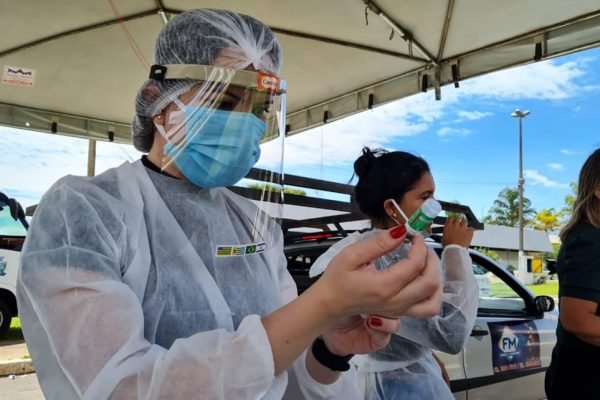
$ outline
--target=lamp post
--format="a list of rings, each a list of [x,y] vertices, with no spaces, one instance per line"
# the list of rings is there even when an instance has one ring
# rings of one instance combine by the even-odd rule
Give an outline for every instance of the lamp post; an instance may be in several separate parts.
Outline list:
[[[519,230],[519,242],[518,265],[520,278],[526,283],[526,268],[524,260],[524,241],[523,206],[523,189],[524,181],[523,174],[522,129],[522,119],[530,115],[530,111],[521,111],[517,108],[511,115],[513,117],[519,119],[519,169],[518,192]]]

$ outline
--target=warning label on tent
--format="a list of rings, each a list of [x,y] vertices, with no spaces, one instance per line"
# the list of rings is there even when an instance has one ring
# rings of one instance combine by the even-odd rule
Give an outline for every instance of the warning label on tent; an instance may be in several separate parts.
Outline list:
[[[8,66],[4,66],[2,79],[2,83],[4,84],[23,87],[33,87],[35,79],[36,71],[32,69],[20,67]]]

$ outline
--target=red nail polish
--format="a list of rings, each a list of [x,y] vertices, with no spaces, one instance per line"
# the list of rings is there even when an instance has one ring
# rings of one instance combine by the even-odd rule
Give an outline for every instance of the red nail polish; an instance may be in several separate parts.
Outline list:
[[[397,239],[405,235],[406,233],[406,227],[403,225],[399,225],[401,226],[396,226],[396,227],[390,230],[390,235],[393,237],[391,238]]]
[[[377,317],[370,317],[369,320],[369,325],[374,327],[378,327],[382,326],[383,322],[382,319],[381,319]]]

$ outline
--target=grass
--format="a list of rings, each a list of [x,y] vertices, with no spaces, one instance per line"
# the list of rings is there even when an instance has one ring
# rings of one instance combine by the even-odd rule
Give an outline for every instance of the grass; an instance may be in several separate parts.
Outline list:
[[[542,295],[546,295],[555,297],[558,296],[558,280],[552,280],[540,285],[528,285],[528,288],[537,296]],[[514,291],[504,283],[490,283],[490,289],[493,297],[515,297]]]
[[[12,318],[11,324],[9,329],[7,333],[2,339],[3,340],[17,341],[18,340],[24,340],[24,338],[22,332],[19,318],[14,317],[16,318]]]
[[[558,296],[558,280],[552,280],[540,285],[528,285],[528,288],[536,295],[543,295],[554,296],[554,297]]]

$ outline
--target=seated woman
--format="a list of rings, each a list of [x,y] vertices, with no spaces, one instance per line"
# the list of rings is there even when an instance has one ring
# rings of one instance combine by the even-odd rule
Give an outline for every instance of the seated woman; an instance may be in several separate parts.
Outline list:
[[[438,362],[433,355],[432,350],[456,354],[461,351],[470,333],[476,317],[479,293],[468,250],[473,234],[466,221],[450,217],[445,225],[442,243],[444,247],[441,259],[443,280],[442,305],[437,316],[426,318],[400,317],[401,329],[393,335],[388,346],[367,356],[355,357],[354,361],[366,376],[366,398],[370,399],[437,400],[454,399]],[[364,233],[350,235],[333,246],[317,260],[311,269],[311,276],[325,269],[327,265],[340,251],[353,243],[367,239],[387,228],[407,222],[404,216],[410,216],[428,199],[434,197],[435,185],[426,160],[404,152],[396,151],[372,150],[365,148],[362,155],[355,161],[354,170],[359,179],[355,189],[355,200],[363,213],[371,219],[373,229]],[[407,254],[401,248],[396,254]]]

